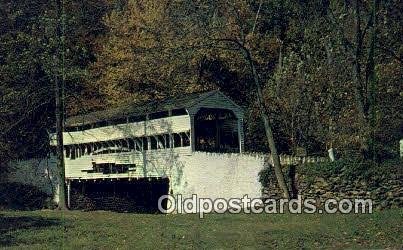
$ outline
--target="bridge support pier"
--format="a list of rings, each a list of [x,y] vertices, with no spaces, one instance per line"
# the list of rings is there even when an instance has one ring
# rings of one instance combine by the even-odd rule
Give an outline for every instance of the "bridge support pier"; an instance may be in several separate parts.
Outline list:
[[[67,182],[67,206],[70,210],[71,204],[71,182],[69,179]]]

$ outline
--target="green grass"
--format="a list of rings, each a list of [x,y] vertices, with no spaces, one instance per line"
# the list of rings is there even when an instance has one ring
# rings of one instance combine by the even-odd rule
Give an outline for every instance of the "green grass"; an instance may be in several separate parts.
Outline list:
[[[402,238],[402,229],[403,209],[381,211],[370,215],[337,215],[316,214],[292,215],[288,214],[278,215],[262,214],[258,215],[242,214],[237,215],[227,214],[211,214],[200,220],[196,215],[173,215],[131,214],[117,213],[100,211],[94,212],[69,211],[64,213],[56,211],[44,211],[24,212],[6,211],[0,212],[0,246],[21,249],[130,249],[137,248],[148,249],[152,248],[167,249],[182,248],[189,249],[197,248],[218,249],[269,249],[278,248],[282,249],[323,248],[331,249],[360,248],[401,248],[403,243]]]

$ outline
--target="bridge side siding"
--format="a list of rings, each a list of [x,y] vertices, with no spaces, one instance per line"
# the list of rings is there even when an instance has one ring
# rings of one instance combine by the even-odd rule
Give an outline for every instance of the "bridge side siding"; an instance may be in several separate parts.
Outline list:
[[[87,180],[85,179],[132,178],[161,177],[166,177],[169,175],[170,171],[177,161],[180,155],[190,155],[190,147],[181,147],[177,148],[172,148],[141,151],[137,151],[121,153],[117,153],[99,156],[86,155],[75,159],[65,159],[66,178],[71,179],[80,179]],[[92,165],[92,160],[96,157],[101,157],[111,162],[115,161],[120,162],[124,162],[127,164],[136,164],[135,171],[130,171],[127,173],[114,174],[90,173],[87,170],[91,169]]]
[[[147,136],[160,134],[185,132],[190,130],[190,119],[188,115],[183,115],[179,116],[175,116],[145,121],[114,125],[84,130],[85,131],[67,132],[63,132],[64,145],[70,145],[79,144],[122,139]],[[56,142],[54,135],[51,135],[50,145],[55,146]]]

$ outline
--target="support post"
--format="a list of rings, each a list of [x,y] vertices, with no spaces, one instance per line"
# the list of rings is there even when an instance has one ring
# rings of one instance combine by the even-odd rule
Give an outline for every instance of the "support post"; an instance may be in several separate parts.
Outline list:
[[[172,133],[172,129],[170,126],[169,130],[168,139],[168,147],[172,149],[174,146]],[[172,110],[169,110],[168,113],[170,121],[171,125],[172,123]]]
[[[221,145],[220,138],[220,128],[219,115],[219,111],[216,111],[215,114],[215,118],[216,134],[216,140],[215,142],[216,152],[220,152],[220,143]]]
[[[244,145],[243,130],[243,120],[242,118],[238,118],[237,122],[238,128],[238,133],[239,149],[239,153],[243,153],[244,149]]]
[[[70,210],[71,204],[71,181],[69,180],[67,180],[67,206]]]
[[[194,114],[190,114],[190,126],[191,124],[190,133],[190,138],[191,152],[195,152],[196,141],[195,134],[195,116]]]

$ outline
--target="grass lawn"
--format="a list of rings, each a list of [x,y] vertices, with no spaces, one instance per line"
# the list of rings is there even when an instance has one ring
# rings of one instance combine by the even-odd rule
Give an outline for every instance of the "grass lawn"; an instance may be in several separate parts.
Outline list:
[[[242,214],[237,215],[227,214],[211,214],[200,220],[196,215],[174,215],[130,214],[99,211],[95,212],[89,212],[71,211],[63,213],[56,211],[38,211],[28,212],[0,211],[0,247],[7,247],[21,249],[109,249],[158,248],[162,249],[185,248],[219,248],[280,249],[323,248],[339,249],[344,248],[394,248],[398,249],[403,247],[403,209],[394,209],[375,213],[371,215],[328,215],[322,214],[304,215],[272,215],[262,214],[258,215]]]

